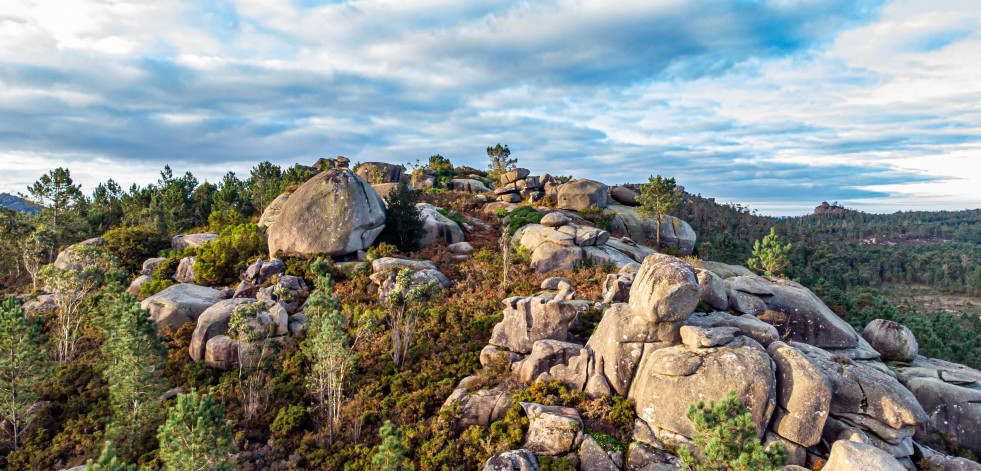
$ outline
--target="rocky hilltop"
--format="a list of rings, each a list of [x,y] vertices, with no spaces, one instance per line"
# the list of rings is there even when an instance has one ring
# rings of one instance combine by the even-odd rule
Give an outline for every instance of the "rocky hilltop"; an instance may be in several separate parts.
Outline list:
[[[444,169],[425,167],[409,172],[399,165],[371,161],[351,169],[348,158],[322,159],[309,168],[311,177],[272,200],[258,218],[261,254],[238,261],[230,279],[212,278],[208,251],[229,242],[229,231],[174,235],[164,256],[145,259],[129,286],[160,332],[168,332],[172,357],[185,355],[197,382],[211,373],[229,388],[255,358],[244,353],[255,343],[283,359],[279,378],[264,385],[270,403],[303,396],[302,388],[290,384],[309,368],[303,355],[328,286],[306,265],[315,259],[328,260],[355,363],[341,392],[345,434],[358,434],[365,423],[377,430],[383,420],[399,420],[417,470],[447,466],[489,471],[556,469],[609,470],[684,470],[682,458],[690,449],[700,458],[699,429],[688,408],[734,396],[745,409],[748,425],[765,450],[785,450],[785,469],[866,470],[981,469],[978,463],[962,457],[981,453],[981,371],[919,354],[918,341],[908,327],[879,318],[858,332],[807,287],[783,278],[762,276],[746,267],[697,259],[695,230],[684,220],[666,215],[660,220],[660,247],[656,247],[658,223],[639,214],[636,187],[612,186],[593,180],[534,175],[517,167],[492,180],[484,173],[446,175]],[[241,469],[369,469],[368,458],[403,443],[367,438],[324,438],[323,419],[300,420],[286,428],[285,403],[271,426],[242,418],[241,447],[230,459]],[[392,216],[400,190],[407,185],[423,200],[414,203],[420,222],[419,251],[380,251],[377,240],[393,228]],[[54,265],[64,270],[84,270],[93,262],[85,248],[110,248],[111,240],[97,237],[64,249]],[[235,335],[233,319],[244,306],[261,306],[258,340]],[[42,314],[59,308],[59,294],[52,291],[24,304],[29,313]],[[414,302],[429,306],[417,332],[398,330]],[[405,353],[390,360],[383,349],[401,334]],[[372,311],[374,330],[359,330],[357,314]],[[271,427],[270,437],[246,427]],[[835,212],[826,202],[816,212]],[[175,384],[184,393],[190,383]]]

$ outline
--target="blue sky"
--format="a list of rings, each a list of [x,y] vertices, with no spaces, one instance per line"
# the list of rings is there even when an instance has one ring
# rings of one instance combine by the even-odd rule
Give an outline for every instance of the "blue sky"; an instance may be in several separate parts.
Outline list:
[[[459,165],[486,167],[485,147],[501,142],[531,171],[597,179],[610,184],[641,181],[649,174],[673,175],[691,192],[748,205],[770,215],[804,214],[825,199],[868,211],[981,208],[981,11],[974,1],[837,1],[833,0],[545,2],[373,1],[338,2],[242,0],[180,1],[6,0],[0,15],[0,191],[18,192],[48,169],[66,165],[87,191],[109,176],[126,185],[152,183],[165,163],[213,182],[230,169],[244,175],[258,161],[310,164],[319,157],[343,155],[355,161],[413,162],[439,152]]]

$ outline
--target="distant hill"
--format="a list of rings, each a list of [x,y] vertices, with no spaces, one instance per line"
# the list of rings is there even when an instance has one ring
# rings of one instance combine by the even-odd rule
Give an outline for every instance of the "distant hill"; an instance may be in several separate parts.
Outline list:
[[[826,201],[815,207],[814,214],[831,214],[840,215],[853,214],[858,212],[856,211],[847,209],[837,204],[830,204]]]
[[[6,193],[0,193],[0,206],[2,206],[17,212],[25,212],[32,213],[37,212],[40,208],[32,203],[26,201],[14,195]]]

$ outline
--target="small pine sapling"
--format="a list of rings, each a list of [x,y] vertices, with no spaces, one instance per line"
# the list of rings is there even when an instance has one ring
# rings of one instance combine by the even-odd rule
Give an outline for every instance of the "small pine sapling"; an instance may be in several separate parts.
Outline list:
[[[700,454],[697,458],[695,452],[686,445],[680,448],[679,455],[683,462],[696,471],[742,471],[773,470],[785,465],[787,458],[787,450],[781,445],[777,444],[766,450],[757,437],[758,430],[753,422],[752,416],[737,396],[735,390],[730,390],[721,402],[710,401],[707,409],[703,400],[690,405],[686,415],[694,424],[696,431],[692,439]]]

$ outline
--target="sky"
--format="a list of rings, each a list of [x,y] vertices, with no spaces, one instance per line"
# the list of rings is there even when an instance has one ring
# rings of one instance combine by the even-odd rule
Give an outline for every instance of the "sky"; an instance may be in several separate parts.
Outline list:
[[[772,0],[471,1],[156,0],[147,2],[120,0],[4,0],[0,15],[0,192],[19,192],[49,169],[66,166],[87,193],[109,177],[126,186],[155,182],[164,164],[215,183],[229,170],[242,176],[263,159],[285,166],[341,155],[355,161],[414,162],[439,153],[458,165],[486,168],[486,147],[506,143],[519,164],[537,174],[569,175],[615,184],[644,181],[650,175],[672,176],[691,193],[746,205],[768,215],[805,215],[823,200],[870,212],[981,208],[981,10],[975,1]]]

